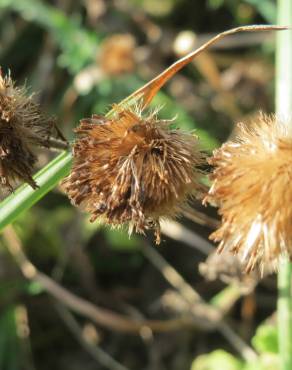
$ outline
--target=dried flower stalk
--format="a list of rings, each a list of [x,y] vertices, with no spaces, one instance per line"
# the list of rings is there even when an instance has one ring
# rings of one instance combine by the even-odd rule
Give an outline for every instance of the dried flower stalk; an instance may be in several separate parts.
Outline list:
[[[53,136],[58,137],[60,141],[56,140],[56,144],[64,147],[65,140],[56,127],[54,118],[46,118],[41,112],[39,105],[34,102],[31,96],[27,96],[25,87],[16,87],[10,76],[3,76],[0,69],[0,184],[12,192],[15,181],[26,182],[35,189],[37,185],[32,177],[34,166],[37,160],[33,147],[37,146],[46,147],[52,147]]]
[[[287,126],[274,116],[260,115],[250,128],[242,124],[238,126],[239,132],[235,139],[224,144],[220,149],[216,150],[210,162],[215,168],[212,178],[214,182],[205,200],[219,207],[219,213],[222,217],[222,226],[209,237],[220,242],[218,251],[227,250],[239,255],[247,272],[259,267],[262,272],[271,268],[276,268],[280,255],[292,255],[291,247],[292,243],[292,190],[291,186],[292,174],[292,136]]]

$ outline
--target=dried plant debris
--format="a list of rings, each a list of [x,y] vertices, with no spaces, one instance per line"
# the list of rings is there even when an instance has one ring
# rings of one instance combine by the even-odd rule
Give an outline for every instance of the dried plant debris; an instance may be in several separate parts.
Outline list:
[[[157,112],[144,116],[138,108],[125,110],[115,105],[113,118],[95,115],[89,119],[83,119],[76,131],[79,137],[74,146],[73,154],[74,158],[71,174],[64,180],[63,185],[65,191],[73,203],[91,214],[91,222],[99,217],[106,223],[115,226],[128,224],[130,234],[133,230],[139,233],[144,233],[146,229],[154,229],[156,234],[156,242],[160,243],[160,229],[159,222],[161,218],[173,217],[181,213],[190,198],[202,190],[202,186],[199,182],[201,174],[197,167],[202,161],[202,155],[198,149],[197,137],[190,133],[186,133],[176,129],[170,129],[171,121],[157,119]]]
[[[222,226],[210,236],[212,240],[220,242],[218,251],[227,250],[239,255],[240,259],[244,263],[246,272],[248,272],[259,266],[261,272],[277,267],[281,255],[292,256],[292,189],[291,185],[292,177],[292,136],[287,126],[274,116],[268,116],[260,114],[250,128],[240,123],[237,136],[234,140],[226,143],[219,149],[215,151],[213,157],[210,162],[215,168],[212,178],[214,182],[205,200],[218,206],[219,212],[222,216]]]
[[[36,146],[47,147],[51,146],[50,141],[53,136],[60,139],[60,141],[65,141],[55,125],[55,120],[52,118],[45,118],[40,109],[39,105],[33,101],[32,96],[27,96],[27,92],[25,87],[16,87],[10,76],[3,76],[0,69],[0,185],[11,192],[16,182],[25,182],[34,188],[38,187],[32,177],[34,165],[38,161],[33,149]]]

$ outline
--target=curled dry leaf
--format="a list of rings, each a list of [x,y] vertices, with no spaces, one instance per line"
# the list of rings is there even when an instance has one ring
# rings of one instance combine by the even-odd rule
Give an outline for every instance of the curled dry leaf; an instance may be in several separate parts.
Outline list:
[[[205,201],[217,205],[222,216],[222,225],[210,237],[215,241],[219,241],[219,251],[226,250],[238,255],[245,266],[247,273],[257,267],[263,272],[272,268],[276,268],[281,255],[292,255],[292,210],[291,206],[292,198],[292,190],[291,186],[292,176],[292,136],[286,125],[274,116],[260,115],[250,128],[242,124],[239,125],[237,137],[232,141],[225,143],[220,149],[216,150],[210,162],[215,168],[212,178],[214,182]]]
[[[33,150],[34,146],[50,147],[50,139],[54,135],[64,141],[64,139],[56,128],[54,118],[47,118],[41,113],[40,106],[33,101],[32,96],[28,96],[25,87],[16,87],[10,76],[2,76],[0,70],[0,185],[11,191],[16,180],[17,181],[26,182],[34,188],[38,187],[32,177],[33,171],[37,158]]]

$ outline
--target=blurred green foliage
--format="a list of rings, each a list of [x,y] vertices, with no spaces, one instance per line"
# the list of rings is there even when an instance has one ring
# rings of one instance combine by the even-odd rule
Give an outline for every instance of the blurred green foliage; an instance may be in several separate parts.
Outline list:
[[[95,33],[89,31],[82,28],[81,24],[81,20],[76,17],[72,18],[68,18],[63,12],[49,5],[37,0],[23,0],[19,1],[11,0],[0,0],[0,8],[13,10],[19,13],[23,18],[29,22],[35,22],[52,34],[59,47],[61,52],[58,58],[59,65],[62,67],[68,68],[71,73],[76,73],[93,59],[99,44],[99,40]]]
[[[20,352],[20,346],[19,339],[17,331],[16,319],[15,314],[16,306],[11,306],[5,310],[2,314],[0,318],[0,369],[18,370],[21,368],[21,364],[22,358],[19,356]]]
[[[234,356],[222,350],[216,350],[209,354],[202,355],[197,358],[192,365],[191,370],[214,370],[218,369],[231,370],[280,370],[278,352],[277,328],[270,324],[264,323],[258,327],[255,335],[252,339],[252,343],[259,355],[257,359],[246,363],[238,359]]]
[[[192,365],[191,370],[215,370],[219,369],[230,370],[242,370],[243,368],[242,363],[230,354],[222,350],[217,350],[207,355],[202,355],[198,357]]]

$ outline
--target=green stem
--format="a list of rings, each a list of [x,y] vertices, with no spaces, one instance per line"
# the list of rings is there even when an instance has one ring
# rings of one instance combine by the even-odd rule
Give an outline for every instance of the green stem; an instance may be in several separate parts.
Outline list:
[[[278,320],[278,338],[279,344],[280,366],[281,370],[292,370],[292,301],[291,280],[292,266],[288,259],[285,259],[281,264],[279,271],[278,278],[278,310],[277,314]]]
[[[291,262],[287,258],[280,263],[278,277],[278,310],[277,314],[278,320],[278,336],[279,346],[280,370],[292,370],[292,292],[291,288],[292,268]],[[277,34],[277,41],[276,64],[277,71],[276,86],[276,109],[277,115],[285,119],[286,124],[291,126],[292,104],[292,32],[288,31],[281,34]],[[278,24],[292,25],[292,0],[278,0]]]
[[[292,105],[292,31],[288,30],[284,32],[278,32],[276,35],[277,39],[276,60],[276,114],[287,118],[287,124],[291,125]],[[282,25],[292,26],[292,0],[278,0],[278,23]]]
[[[19,215],[21,213],[29,209],[46,194],[57,185],[59,181],[67,175],[69,171],[71,163],[71,154],[67,152],[63,152],[35,175],[34,178],[39,188],[35,190],[26,184],[17,189],[16,192],[7,197],[0,205],[0,232],[8,225],[14,221]]]

